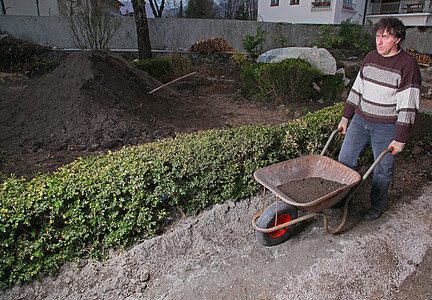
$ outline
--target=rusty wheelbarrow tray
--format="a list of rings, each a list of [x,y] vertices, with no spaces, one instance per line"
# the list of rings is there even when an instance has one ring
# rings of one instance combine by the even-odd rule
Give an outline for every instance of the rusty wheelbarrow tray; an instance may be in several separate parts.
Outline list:
[[[293,231],[295,224],[310,218],[321,215],[324,219],[324,227],[327,233],[336,233],[341,230],[344,225],[346,220],[349,203],[354,194],[386,153],[391,152],[391,149],[384,150],[362,177],[358,172],[324,155],[330,143],[334,137],[341,129],[333,131],[320,155],[309,155],[293,159],[272,165],[259,169],[254,173],[254,177],[260,184],[264,186],[263,207],[262,211],[253,217],[252,224],[256,232],[256,236],[260,243],[268,246],[280,244],[290,237]],[[297,201],[284,194],[279,187],[289,182],[315,177],[340,183],[341,187],[334,190],[323,196],[306,203]],[[327,216],[322,210],[329,208],[342,200],[345,199],[343,218],[339,226],[333,230],[329,230]],[[266,188],[276,195],[276,201],[266,208],[264,208],[265,196]],[[297,208],[307,209],[310,213],[299,218],[298,219]]]

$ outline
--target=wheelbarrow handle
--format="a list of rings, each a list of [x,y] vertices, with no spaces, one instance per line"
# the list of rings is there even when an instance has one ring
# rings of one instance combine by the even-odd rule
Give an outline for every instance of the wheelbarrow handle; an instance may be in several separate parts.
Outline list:
[[[374,162],[365,173],[362,178],[363,181],[370,175],[376,166],[387,153],[389,153],[393,152],[394,148],[392,147],[390,147],[382,152],[377,158]]]
[[[328,148],[335,135],[339,132],[340,132],[344,129],[341,127],[337,128],[339,129],[334,130],[331,134],[324,147],[321,153],[321,155],[324,155]]]
[[[389,147],[389,148],[383,151],[374,162],[370,167],[366,173],[364,174],[362,179],[365,180],[370,174],[383,157],[386,154],[394,151],[394,148],[393,147]],[[324,155],[328,148],[335,135],[339,132],[340,132],[344,129],[341,127],[337,128],[339,129],[334,130],[331,134],[324,147],[321,153],[321,155]]]

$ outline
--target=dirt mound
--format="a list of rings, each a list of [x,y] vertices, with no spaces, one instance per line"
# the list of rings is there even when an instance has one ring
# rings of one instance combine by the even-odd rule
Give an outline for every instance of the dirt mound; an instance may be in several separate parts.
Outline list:
[[[0,70],[3,72],[20,72],[29,75],[40,71],[44,61],[52,60],[51,52],[51,48],[49,47],[37,45],[18,39],[13,38],[6,33],[0,31]]]
[[[93,150],[111,148],[120,145],[135,144],[155,138],[155,120],[162,117],[171,111],[178,103],[178,94],[173,90],[168,88],[158,91],[157,95],[151,95],[147,93],[162,84],[144,72],[136,68],[120,56],[108,51],[89,51],[70,54],[64,62],[53,72],[40,78],[25,88],[15,101],[15,113],[4,123],[8,128],[2,131],[6,134],[2,139],[6,146],[18,146],[28,149],[36,150],[41,148],[46,149],[58,150],[72,148],[79,150]],[[173,128],[159,128],[160,136],[167,136]]]

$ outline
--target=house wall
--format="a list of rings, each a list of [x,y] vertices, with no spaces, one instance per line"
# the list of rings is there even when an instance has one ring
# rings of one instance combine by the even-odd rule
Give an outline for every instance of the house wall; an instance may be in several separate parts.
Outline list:
[[[300,23],[323,24],[332,23],[333,17],[331,9],[324,9],[318,10],[311,12],[311,0],[299,0],[299,5],[290,5],[290,0],[280,0],[278,6],[270,6],[271,0],[260,0],[258,3],[258,14],[261,20],[265,22],[279,22],[296,23]]]
[[[299,5],[290,5],[290,0],[280,0],[278,6],[270,6],[271,0],[260,0],[258,3],[258,14],[263,21],[268,22],[281,22],[296,23],[319,24],[339,24],[343,21],[350,18],[354,22],[358,22],[362,24],[362,16],[364,13],[365,0],[358,0],[353,9],[346,9],[342,7],[343,0],[331,0],[331,6],[327,8],[312,8],[312,0],[299,0]]]
[[[353,9],[345,8],[343,6],[343,1],[339,1],[336,3],[335,12],[335,17],[334,22],[335,24],[339,24],[343,21],[350,19],[350,21],[360,24],[363,24],[363,17],[365,13],[365,1],[354,1]]]
[[[216,37],[224,39],[236,50],[242,50],[241,41],[245,34],[256,34],[258,24],[267,32],[263,50],[267,50],[282,47],[279,37],[284,36],[288,43],[292,43],[299,47],[307,47],[320,40],[319,24],[293,24],[283,23],[224,20],[157,18],[158,19],[148,19],[152,49],[157,50],[188,50],[195,42]],[[69,33],[66,19],[62,17],[45,17],[0,15],[0,30],[5,31],[14,37],[41,45],[59,48],[76,48],[73,40]],[[120,28],[109,45],[109,49],[131,49],[135,51],[137,47],[135,22],[133,18],[119,17],[121,24]],[[407,27],[407,37],[403,44],[404,48],[413,48],[421,52],[432,54],[432,27],[420,26],[420,27]]]

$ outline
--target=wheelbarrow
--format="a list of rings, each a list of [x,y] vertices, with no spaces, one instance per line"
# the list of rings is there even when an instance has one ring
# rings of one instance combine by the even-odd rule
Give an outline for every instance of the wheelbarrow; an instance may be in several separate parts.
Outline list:
[[[346,221],[349,204],[352,197],[383,157],[394,149],[390,148],[382,152],[362,177],[357,171],[356,171],[324,155],[334,137],[343,128],[340,128],[332,132],[320,155],[315,154],[304,156],[261,168],[254,172],[254,179],[264,186],[262,211],[253,217],[252,222],[257,240],[263,245],[270,246],[279,244],[287,240],[295,231],[296,224],[313,217],[322,216],[324,220],[324,228],[326,232],[334,234],[342,229]],[[301,195],[297,195],[296,200],[284,193],[281,188],[288,183],[305,179],[318,178],[338,183],[337,188],[311,201],[300,201]],[[342,201],[345,200],[342,220],[338,227],[332,230],[328,229],[328,219],[326,213],[322,211]],[[276,195],[276,201],[265,208],[265,200],[266,188]],[[305,216],[298,217],[298,208],[310,211]]]

